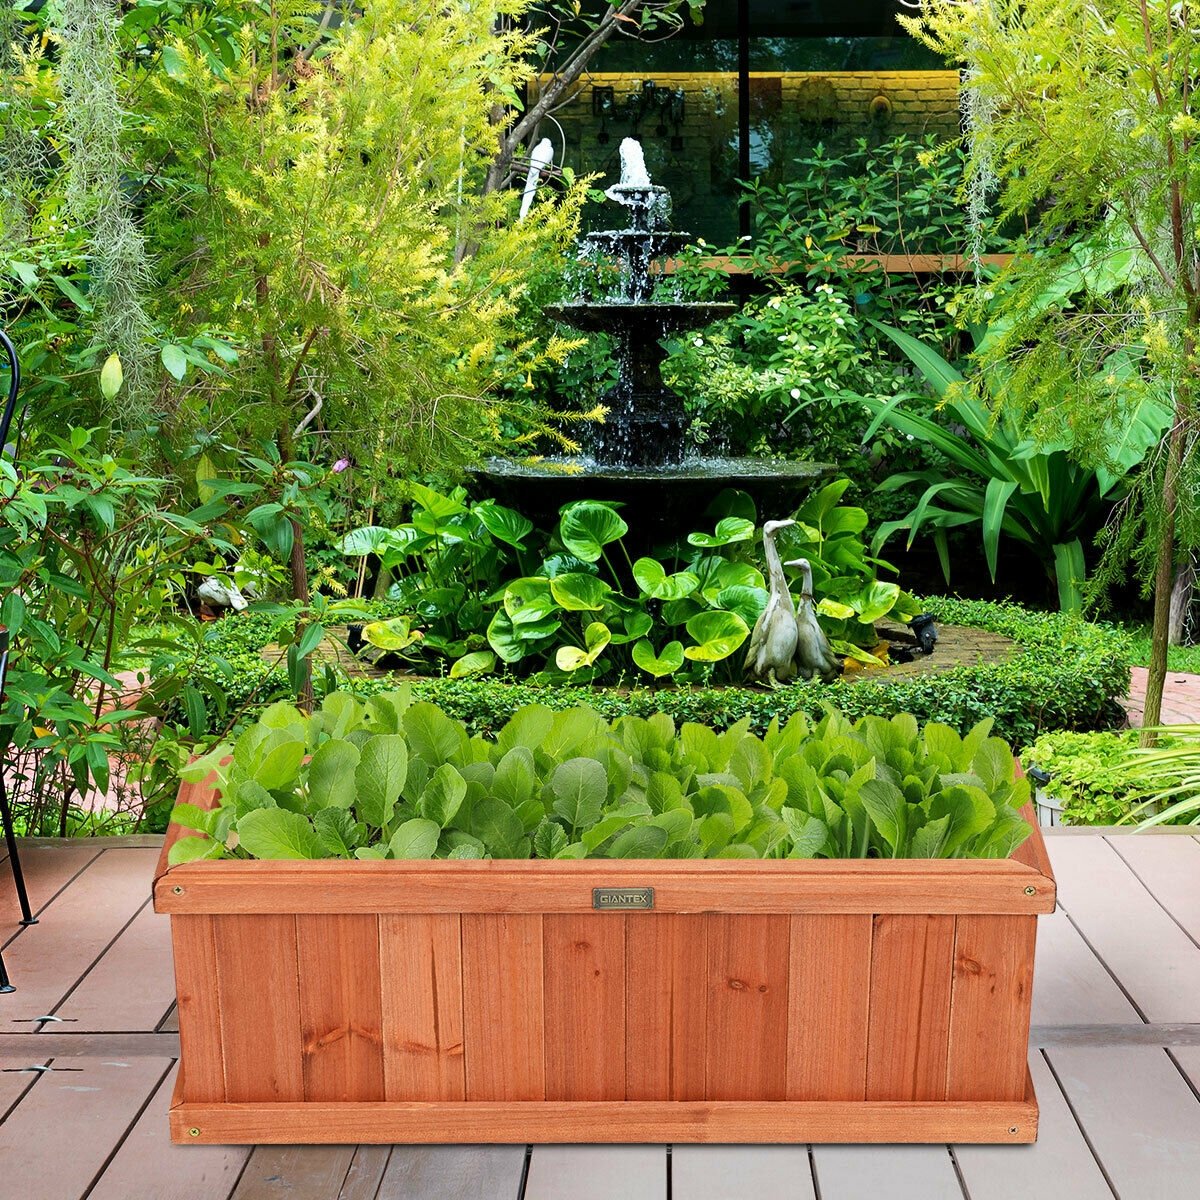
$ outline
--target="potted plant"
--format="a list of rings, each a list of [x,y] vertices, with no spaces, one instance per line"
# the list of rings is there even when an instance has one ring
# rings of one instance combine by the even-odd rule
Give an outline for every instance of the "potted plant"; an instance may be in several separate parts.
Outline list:
[[[660,717],[606,722],[589,709],[524,708],[493,737],[471,736],[461,724],[400,692],[362,700],[335,693],[312,716],[275,704],[236,740],[188,767],[155,888],[155,909],[171,914],[183,1063],[170,1115],[177,1142],[878,1141],[1033,1141],[1038,1114],[1026,1067],[1036,914],[1054,909],[1055,884],[1008,746],[981,725],[965,736],[906,715],[849,722],[833,711],[814,727],[799,717],[756,738],[742,724],[722,733]]]

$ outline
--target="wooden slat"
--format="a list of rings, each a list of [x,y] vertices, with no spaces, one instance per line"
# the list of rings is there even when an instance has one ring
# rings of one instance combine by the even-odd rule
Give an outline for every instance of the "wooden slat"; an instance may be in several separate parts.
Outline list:
[[[178,1012],[176,1003],[173,1002],[169,1010],[161,1022],[156,1028],[161,1032],[178,1032]]]
[[[665,1146],[608,1146],[604,1147],[571,1145],[549,1147],[535,1146],[530,1163],[524,1200],[561,1200],[568,1196],[573,1200],[665,1200],[667,1193],[667,1167]]]
[[[0,1128],[0,1191],[7,1199],[72,1200],[82,1196],[159,1084],[170,1065],[168,1061],[146,1058],[117,1064],[94,1059],[72,1059],[68,1065],[74,1070],[44,1073]]]
[[[222,1047],[226,1092],[229,1101],[296,1101],[304,1095],[296,942],[296,918],[287,916],[260,915],[216,918],[214,927]],[[181,1005],[181,1036],[184,1040],[184,1081],[190,1098],[190,1062]]]
[[[1200,876],[1200,842],[1190,837],[1166,837],[1151,835],[1138,837],[1113,837],[1108,844],[1137,875],[1147,889],[1194,940],[1200,941],[1200,888],[1196,885]]]
[[[1061,890],[1063,907],[1111,970],[1115,973],[1146,1019],[1155,1022],[1200,1021],[1200,950],[1141,884],[1106,840],[1098,837],[1054,838],[1050,847]]]
[[[5,963],[19,990],[5,997],[0,1012],[0,1027],[8,1031],[23,1031],[31,1018],[53,1013],[64,995],[85,974],[144,903],[154,855],[152,850],[124,849],[101,852],[48,906],[39,924],[25,929],[4,949]]]
[[[1017,1099],[1024,1094],[1037,917],[959,916],[956,921],[946,1093],[947,1099]]]
[[[954,933],[954,917],[940,916],[880,915],[875,918],[873,932],[869,1039],[866,1094],[869,1100],[941,1100],[945,1095]]]
[[[461,1143],[470,1140],[509,1144],[599,1142],[795,1143],[812,1142],[993,1142],[1018,1145],[1036,1137],[1037,1110],[1032,1090],[1019,1102],[672,1102],[510,1102],[335,1104],[182,1104],[172,1109],[170,1120],[173,1139],[199,1143],[307,1143],[311,1141],[377,1143]]]
[[[1013,860],[1029,867],[1050,879],[1054,878],[1053,868],[1047,849],[1042,828],[1038,821],[1033,803],[1029,802],[1021,810],[1021,814],[1025,819],[1031,830],[1030,836],[1017,849],[1012,856]]]
[[[20,847],[21,864],[32,909],[35,914],[53,899],[55,894],[98,857],[105,847],[105,842],[76,840],[71,844],[60,846],[34,846],[22,841]],[[9,866],[0,866],[0,944],[5,944],[20,928],[21,913],[15,890],[9,879]]]
[[[226,1098],[221,1036],[221,1018],[218,992],[215,929],[216,918],[202,915],[182,915],[172,918],[174,968],[177,984],[177,1022],[183,1059],[187,1064],[185,1092],[187,1099],[198,1102],[220,1101]]]
[[[525,1146],[473,1146],[395,1146],[376,1200],[518,1200],[525,1159]]]
[[[1124,1047],[1051,1049],[1046,1054],[1118,1196],[1150,1200],[1195,1200],[1200,1172],[1200,1103],[1164,1050],[1147,1047]]]
[[[391,1147],[366,1145],[357,1147],[337,1200],[377,1200],[379,1189],[391,1156]]]
[[[336,1200],[349,1171],[355,1152],[354,1145],[295,1145],[284,1147],[256,1147],[230,1200]]]
[[[460,1100],[465,1099],[461,934],[461,918],[457,915],[405,915],[386,915],[379,918],[380,951],[384,1023],[384,1069],[386,1097],[391,1100]]]
[[[1038,1096],[1040,1110],[1038,1143],[1018,1148],[991,1146],[963,1145],[956,1148],[956,1157],[971,1200],[1112,1200],[1112,1194],[1054,1078],[1040,1054],[1030,1055],[1030,1068]]]
[[[41,1077],[36,1073],[26,1073],[25,1068],[47,1065],[51,1056],[44,1053],[39,1045],[27,1043],[17,1048],[17,1053],[11,1056],[6,1051],[4,1047],[0,1047],[0,1125],[2,1125],[5,1113],[18,1103],[23,1094]]]
[[[542,917],[534,915],[463,914],[462,921],[465,1080],[467,1100],[540,1100],[545,1097]]]
[[[787,1052],[789,920],[786,916],[734,916],[711,914],[709,920],[708,969],[708,1033],[706,1055],[706,1097],[713,1100],[783,1100],[786,1094],[788,1056]]]
[[[630,1100],[702,1100],[705,1095],[705,1063],[707,1040],[708,948],[708,920],[705,916],[630,912],[626,917],[627,942],[626,965],[626,1094]]]
[[[736,912],[770,914],[802,912],[1029,913],[1053,911],[1055,883],[1024,864],[1010,860],[663,860],[609,860],[599,867],[588,862],[531,860],[433,861],[230,861],[189,863],[173,868],[155,884],[155,907],[162,912],[384,913],[439,912],[584,913],[593,911],[592,889],[607,886],[653,886],[656,912]]]
[[[1081,1024],[1128,1024],[1140,1021],[1139,1015],[1108,972],[1071,923],[1064,911],[1039,917],[1035,974],[1032,1007],[1032,1020],[1035,1025],[1058,1026]]]
[[[543,921],[545,1095],[547,1100],[624,1100],[626,1052],[625,919],[621,913],[594,913],[586,915],[547,915]]]
[[[153,911],[147,899],[146,905],[60,1007],[56,1015],[73,1022],[73,1032],[96,1031],[133,1031],[153,1029],[173,1003],[175,992],[169,920]]]
[[[953,1163],[945,1146],[815,1146],[813,1152],[813,1168],[821,1200],[929,1200],[964,1200],[964,1194],[958,1182]]]
[[[728,1200],[745,1197],[749,1200],[815,1200],[807,1148],[803,1146],[751,1146],[675,1145],[672,1150],[671,1171],[671,1200]]]
[[[305,1100],[364,1101],[384,1099],[383,1042],[380,991],[379,921],[374,916],[300,915],[295,921]]]
[[[865,1098],[871,959],[872,918],[865,914],[841,915],[793,915],[790,919],[790,962],[787,1043],[788,1049],[787,1098],[791,1100],[852,1100]]]
[[[152,1197],[156,1200],[227,1200],[250,1154],[249,1148],[237,1146],[176,1147],[165,1136],[169,1102],[177,1071],[173,1067],[88,1196],[88,1200],[130,1200],[134,1197]]]

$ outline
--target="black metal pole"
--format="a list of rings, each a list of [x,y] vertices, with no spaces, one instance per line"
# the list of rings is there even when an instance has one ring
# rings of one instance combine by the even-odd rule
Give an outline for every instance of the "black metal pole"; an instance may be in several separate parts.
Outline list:
[[[738,0],[737,15],[738,125],[739,227],[739,235],[745,237],[751,234],[751,208],[743,187],[751,181],[751,142],[750,31],[749,0]]]
[[[8,850],[10,866],[22,915],[21,925],[27,926],[36,923],[30,905],[17,845],[4,774],[4,757],[0,754],[0,823]],[[0,415],[0,456],[4,453],[13,421],[20,384],[20,366],[16,348],[6,333],[0,329],[0,345],[8,359],[10,370],[9,390],[3,411]],[[9,633],[6,627],[0,625],[0,704],[3,700],[9,653]],[[0,950],[0,994],[9,993],[15,990],[9,977]]]

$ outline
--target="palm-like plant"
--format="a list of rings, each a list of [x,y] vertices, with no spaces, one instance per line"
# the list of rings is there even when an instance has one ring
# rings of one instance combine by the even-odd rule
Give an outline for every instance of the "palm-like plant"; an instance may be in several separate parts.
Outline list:
[[[1137,811],[1153,813],[1139,825],[1139,829],[1169,823],[1200,825],[1200,725],[1172,726],[1151,731],[1156,734],[1170,734],[1172,744],[1148,749],[1131,749],[1124,771],[1145,800]]]
[[[965,429],[962,433],[902,407],[906,394],[891,397],[851,396],[876,414],[863,442],[867,442],[883,422],[928,443],[950,461],[953,474],[935,468],[894,474],[879,486],[887,492],[921,482],[926,487],[907,517],[880,525],[872,547],[875,554],[896,531],[908,529],[908,546],[923,529],[932,535],[947,582],[951,571],[946,533],[953,528],[981,523],[986,560],[994,582],[1001,534],[1028,545],[1044,564],[1058,592],[1063,611],[1080,611],[1086,567],[1082,535],[1101,519],[1107,503],[1119,494],[1124,478],[1158,440],[1169,410],[1152,395],[1114,416],[1109,466],[1095,470],[1074,461],[1067,443],[1046,444],[1027,437],[1009,406],[978,397],[961,374],[935,351],[898,329],[876,324],[914,364],[947,411]]]

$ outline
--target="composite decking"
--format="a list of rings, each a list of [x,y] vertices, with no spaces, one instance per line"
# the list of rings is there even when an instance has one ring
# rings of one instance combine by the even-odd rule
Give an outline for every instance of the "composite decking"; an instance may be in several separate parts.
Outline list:
[[[1047,840],[1059,887],[1060,910],[1040,920],[1030,1063],[1041,1106],[1041,1138],[1034,1147],[888,1146],[172,1147],[166,1117],[178,1052],[167,919],[152,912],[148,889],[157,851],[155,839],[27,845],[22,856],[40,924],[20,930],[6,868],[0,864],[0,937],[17,992],[0,997],[0,1196],[5,1200],[525,1200],[1109,1200],[1193,1200],[1200,1195],[1200,839],[1185,832],[1142,834],[1054,833]]]

